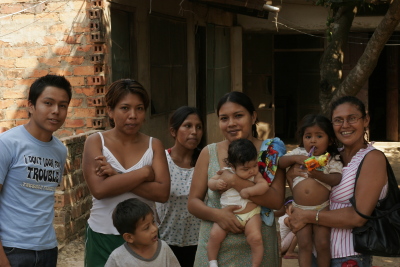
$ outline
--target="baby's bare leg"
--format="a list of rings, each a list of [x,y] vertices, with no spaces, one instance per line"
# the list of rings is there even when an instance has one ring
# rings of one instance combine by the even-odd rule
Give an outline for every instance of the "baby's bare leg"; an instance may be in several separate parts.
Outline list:
[[[329,267],[330,265],[331,256],[330,249],[330,228],[322,226],[313,225],[314,238],[314,242],[317,253],[317,262],[319,267]]]
[[[296,235],[297,237],[299,249],[299,266],[302,267],[310,267],[312,264],[312,250],[313,246],[312,231],[312,225],[308,223],[305,227],[298,231]]]
[[[227,232],[220,227],[217,223],[214,223],[210,232],[210,236],[207,245],[207,249],[208,259],[209,261],[213,260],[217,260],[217,258],[220,248],[221,244],[226,237],[227,233]]]
[[[264,252],[262,236],[261,229],[261,223],[262,225],[260,214],[256,214],[248,221],[245,227],[245,233],[247,241],[251,248],[252,254],[252,267],[256,267],[260,266],[263,258],[263,252]]]

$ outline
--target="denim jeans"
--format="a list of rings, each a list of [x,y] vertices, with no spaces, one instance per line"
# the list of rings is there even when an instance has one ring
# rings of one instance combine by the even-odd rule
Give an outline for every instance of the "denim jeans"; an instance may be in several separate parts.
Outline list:
[[[56,247],[52,249],[38,251],[32,250],[28,250],[16,248],[8,247],[3,247],[6,255],[10,263],[11,267],[56,267],[57,263],[58,252],[58,248]]]
[[[368,255],[353,255],[355,256],[350,256],[341,258],[337,258],[331,259],[331,267],[371,267],[372,265],[372,256]],[[313,254],[313,258],[312,267],[318,267],[315,256]]]

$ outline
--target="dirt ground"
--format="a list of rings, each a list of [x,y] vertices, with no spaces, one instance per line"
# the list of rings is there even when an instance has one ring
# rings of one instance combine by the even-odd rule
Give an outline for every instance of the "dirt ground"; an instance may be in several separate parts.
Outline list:
[[[58,261],[58,267],[84,267],[84,241],[83,237],[73,241],[61,249],[59,254]],[[373,266],[378,267],[400,267],[400,258],[392,258],[374,257],[373,262]],[[295,259],[282,259],[282,267],[298,267],[298,261]]]

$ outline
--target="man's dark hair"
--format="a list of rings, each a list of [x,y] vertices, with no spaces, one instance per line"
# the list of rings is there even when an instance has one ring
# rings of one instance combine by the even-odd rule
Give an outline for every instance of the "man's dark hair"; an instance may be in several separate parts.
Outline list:
[[[130,198],[119,203],[114,210],[112,216],[114,226],[122,236],[124,233],[128,233],[135,234],[137,224],[140,220],[144,220],[148,214],[153,212],[151,208],[145,203],[136,198]]]
[[[72,97],[71,85],[69,81],[63,76],[55,75],[47,75],[42,77],[41,77],[34,81],[34,82],[31,86],[29,92],[28,100],[34,107],[36,104],[37,100],[47,86],[51,86],[59,88],[65,90],[68,95],[69,99],[69,103]]]
[[[238,139],[231,142],[228,149],[228,156],[225,161],[230,165],[231,165],[236,168],[239,165],[243,165],[247,162],[258,159],[257,158],[257,150],[254,145],[250,140],[246,139]]]

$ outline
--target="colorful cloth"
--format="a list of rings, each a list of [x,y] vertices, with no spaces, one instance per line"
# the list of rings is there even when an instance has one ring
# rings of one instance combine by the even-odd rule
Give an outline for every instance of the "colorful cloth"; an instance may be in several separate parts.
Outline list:
[[[280,157],[286,153],[286,147],[284,143],[277,137],[265,140],[262,144],[259,155],[258,160],[259,171],[269,184],[271,184],[275,177],[275,174],[278,167],[278,162]],[[261,207],[261,219],[266,225],[271,226],[274,222],[274,214],[272,210],[265,207]]]

